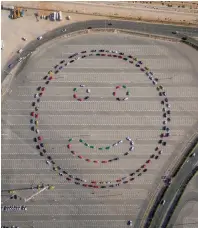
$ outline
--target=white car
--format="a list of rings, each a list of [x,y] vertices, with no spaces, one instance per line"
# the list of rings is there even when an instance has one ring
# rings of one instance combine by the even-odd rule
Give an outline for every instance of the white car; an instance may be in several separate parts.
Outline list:
[[[129,148],[130,151],[133,151],[134,149],[133,145],[132,147]]]
[[[118,145],[118,143],[115,143],[112,145],[113,147]]]
[[[24,59],[20,57],[18,60],[18,62],[20,62]]]
[[[40,133],[39,129],[36,129],[36,133],[39,134]]]
[[[27,38],[23,37],[22,38],[23,41],[27,41]]]
[[[89,89],[87,89],[86,92],[89,93],[92,91]]]
[[[50,161],[49,162],[47,159],[46,164],[50,165],[51,164]]]
[[[133,224],[131,220],[130,219],[127,223],[127,225],[132,226]]]
[[[126,137],[126,140],[131,141],[131,139],[128,135],[128,137]]]
[[[166,203],[165,199],[164,201],[163,199],[160,204],[163,205]]]
[[[117,142],[119,143],[117,144],[120,144],[124,142],[121,140]]]
[[[123,99],[124,101],[128,100],[128,97],[127,97]]]
[[[85,85],[81,84],[80,87],[85,87]]]
[[[35,95],[35,98],[39,98],[39,94],[37,92]]]
[[[23,49],[19,49],[18,52],[19,54],[22,53]]]
[[[130,143],[130,145],[134,146],[132,145],[134,145],[134,141],[131,140]]]
[[[40,40],[44,37],[40,36],[36,39],[39,40]]]

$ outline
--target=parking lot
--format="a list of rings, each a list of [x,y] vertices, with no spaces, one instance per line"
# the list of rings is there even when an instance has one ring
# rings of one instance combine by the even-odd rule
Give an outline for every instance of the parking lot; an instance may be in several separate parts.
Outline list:
[[[180,43],[174,43],[116,33],[92,33],[85,35],[57,40],[34,53],[22,70],[13,81],[10,94],[7,95],[2,104],[2,189],[10,189],[25,188],[42,183],[55,185],[55,190],[51,191],[47,190],[37,196],[34,200],[27,203],[28,211],[2,213],[2,223],[9,224],[14,223],[24,228],[31,227],[39,228],[50,227],[84,228],[103,227],[127,227],[127,221],[131,220],[135,223],[142,206],[152,194],[157,178],[161,176],[174,156],[180,153],[181,142],[186,143],[191,136],[190,130],[194,128],[198,118],[198,80],[197,51]],[[148,160],[155,151],[161,130],[163,118],[161,99],[156,89],[141,70],[133,65],[117,58],[109,58],[105,56],[89,56],[65,67],[58,73],[54,75],[48,86],[43,79],[51,69],[63,59],[67,61],[68,56],[76,52],[89,51],[93,49],[117,50],[136,57],[149,67],[162,85],[167,93],[171,107],[171,120],[168,124],[171,130],[171,135],[167,140],[167,145],[163,147],[163,152],[158,159],[151,161],[146,172],[136,178],[132,182],[111,188],[97,189],[86,187],[69,182],[46,164],[44,157],[39,156],[39,152],[35,147],[35,132],[31,131],[30,114],[33,109],[32,104],[38,86],[45,86],[46,90],[43,95],[39,104],[39,121],[38,126],[48,153],[59,166],[67,170],[71,174],[87,181],[106,182],[113,182],[132,173]],[[72,148],[80,154],[94,160],[108,160],[119,156],[120,160],[102,164],[89,163],[71,154],[68,148],[68,141],[72,137]],[[131,95],[127,101],[117,101],[113,93],[117,85],[126,85]],[[86,96],[86,88],[90,89],[89,99],[81,102],[73,98],[74,88],[78,88],[77,94],[80,98]],[[122,156],[129,148],[129,144],[125,139],[129,135],[134,142],[134,150],[126,156]],[[96,149],[110,145],[120,140],[124,140],[118,147],[110,147],[109,151]],[[83,139],[88,143],[95,146],[94,150],[79,143],[79,139]],[[32,190],[17,191],[25,197],[32,194]],[[124,89],[117,92],[118,96],[123,97],[125,93]],[[14,205],[14,201],[7,201],[6,205]],[[83,84],[84,88],[79,86]],[[18,204],[22,204],[19,200]]]

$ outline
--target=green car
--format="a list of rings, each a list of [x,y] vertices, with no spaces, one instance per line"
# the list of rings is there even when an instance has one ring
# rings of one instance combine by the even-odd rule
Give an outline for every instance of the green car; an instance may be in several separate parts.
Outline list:
[[[127,58],[123,58],[123,60],[127,61],[129,59]]]

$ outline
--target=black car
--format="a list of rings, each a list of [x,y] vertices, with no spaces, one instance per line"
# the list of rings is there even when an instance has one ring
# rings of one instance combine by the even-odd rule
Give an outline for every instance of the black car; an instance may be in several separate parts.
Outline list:
[[[60,64],[64,63],[65,61],[66,60],[62,60],[61,62],[60,60]]]
[[[85,58],[87,56],[85,55],[84,55],[80,58]]]
[[[102,49],[100,50],[98,51],[100,52],[104,52],[106,51]]]
[[[167,114],[170,114],[172,112],[169,110],[168,109]]]
[[[96,50],[91,50],[91,52],[96,52]]]
[[[167,143],[166,142],[162,142],[162,145],[165,146],[166,146]]]
[[[150,158],[154,158],[155,156],[153,153],[150,157]]]
[[[134,176],[135,174],[136,173],[131,173],[130,176]]]
[[[82,51],[81,53],[86,53],[86,51]]]
[[[119,55],[124,55],[124,53],[120,52]]]
[[[55,65],[54,67],[55,69],[60,65]]]
[[[159,139],[158,144],[162,144],[162,142],[164,141],[160,140]]]
[[[70,63],[73,63],[74,61],[75,60],[71,60]]]
[[[113,24],[110,22],[107,24],[110,26]]]
[[[92,27],[88,27],[87,29],[92,29]]]
[[[60,71],[56,70],[58,71],[55,71],[55,75],[56,74]]]
[[[159,158],[158,154],[156,157],[155,155],[155,159],[158,159]]]

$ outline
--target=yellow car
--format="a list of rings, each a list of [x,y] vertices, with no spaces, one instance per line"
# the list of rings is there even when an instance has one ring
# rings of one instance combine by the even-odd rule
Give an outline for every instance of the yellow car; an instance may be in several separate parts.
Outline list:
[[[36,127],[38,124],[38,120],[36,120],[35,123]]]

